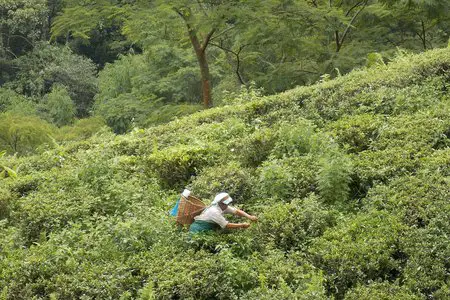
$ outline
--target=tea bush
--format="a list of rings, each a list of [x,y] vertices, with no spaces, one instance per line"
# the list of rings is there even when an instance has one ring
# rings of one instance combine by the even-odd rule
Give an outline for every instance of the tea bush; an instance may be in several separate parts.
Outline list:
[[[147,129],[134,129],[128,134],[117,136],[93,119],[81,121],[72,128],[60,128],[53,139],[21,154],[37,153],[30,156],[3,156],[1,164],[16,170],[17,177],[0,179],[0,299],[330,299],[446,299],[450,296],[448,281],[449,234],[450,112],[448,97],[450,56],[449,48],[417,55],[401,56],[388,65],[354,71],[347,75],[269,97],[252,96],[252,101],[205,110]],[[184,228],[179,228],[168,212],[185,186],[208,201],[218,192],[227,191],[236,199],[237,206],[259,217],[245,230],[220,230],[209,234],[189,235]],[[227,216],[232,223],[246,221],[237,216]],[[1,105],[4,110],[12,98],[8,95]],[[128,87],[126,77],[118,87]],[[81,130],[81,122],[88,123],[86,131]],[[126,125],[134,126],[132,117]]]
[[[386,279],[394,279],[400,268],[400,263],[395,257],[401,250],[398,238],[406,229],[399,219],[381,211],[370,211],[370,212],[347,218],[345,221],[341,220],[336,227],[326,230],[324,235],[316,239],[309,250],[317,264],[324,271],[328,287],[328,292],[336,293],[340,297],[349,289],[359,283],[363,283],[369,280]]]
[[[258,189],[258,194],[270,198],[275,198],[280,200],[289,201],[295,198],[302,198],[306,196],[317,189],[316,182],[316,173],[319,167],[317,159],[310,155],[297,157],[288,157],[281,159],[275,159],[264,162],[258,170],[259,176],[257,187]]]
[[[323,138],[315,134],[315,128],[308,120],[301,120],[294,124],[286,123],[281,125],[278,131],[277,140],[274,148],[271,153],[274,158],[281,158],[285,156],[299,156],[318,151],[320,147],[319,144]]]
[[[208,202],[220,191],[225,191],[229,193],[235,201],[237,203],[245,203],[250,198],[255,196],[253,192],[254,180],[252,170],[244,168],[238,163],[232,161],[223,165],[219,164],[213,167],[207,167],[202,170],[200,174],[193,179],[190,185],[194,194]]]
[[[313,238],[320,237],[326,229],[334,225],[336,220],[336,214],[326,208],[313,193],[311,196],[302,200],[296,198],[289,203],[279,203],[271,206],[265,210],[260,215],[260,222],[257,226],[255,234],[255,239],[265,243],[272,243],[278,248],[287,251],[294,249],[301,250],[306,250]]]
[[[154,177],[153,173],[160,179],[162,184],[168,187],[180,189],[185,186],[189,179],[199,173],[201,169],[209,164],[212,164],[220,150],[220,147],[215,146],[189,145],[181,145],[162,150],[158,150],[145,158],[145,165],[147,174]]]
[[[238,158],[244,166],[246,166],[254,168],[260,166],[261,163],[267,160],[272,150],[275,145],[276,137],[276,133],[274,133],[272,129],[265,128],[254,130],[256,131],[251,134],[235,140],[231,143],[230,147],[236,151]]]
[[[426,297],[432,297],[438,299],[445,299],[446,297],[441,298],[437,296],[438,294],[449,295],[448,286],[446,291],[445,286],[448,281],[448,259],[450,252],[450,247],[446,241],[441,237],[450,234],[450,224],[448,220],[449,205],[447,204],[444,211],[438,214],[436,218],[425,228],[412,229],[402,240],[405,254],[408,258],[405,264],[403,274],[404,285],[413,291]]]
[[[8,207],[12,199],[12,197],[10,191],[6,189],[2,188],[0,188],[0,220],[8,217],[9,213],[9,209]]]
[[[330,123],[327,127],[331,134],[338,144],[344,147],[347,147],[348,151],[352,153],[357,153],[369,149],[373,141],[377,139],[383,123],[383,118],[378,115],[367,114],[346,116],[335,122]]]
[[[404,300],[408,299],[415,300],[423,299],[416,295],[406,288],[398,285],[385,282],[380,283],[373,283],[367,286],[361,285],[351,290],[346,294],[345,299],[348,300],[370,299],[391,300]]]
[[[406,224],[413,227],[423,227],[433,220],[438,212],[446,209],[446,201],[450,196],[450,191],[446,188],[449,184],[449,178],[441,176],[439,173],[431,172],[422,172],[414,176],[412,175],[403,176],[391,181],[389,185],[380,185],[372,189],[364,201],[367,207],[372,207],[376,209],[382,209],[396,215]]]

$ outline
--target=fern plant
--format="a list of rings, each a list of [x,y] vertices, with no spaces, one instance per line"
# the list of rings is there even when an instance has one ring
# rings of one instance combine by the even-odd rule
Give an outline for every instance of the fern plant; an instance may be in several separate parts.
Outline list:
[[[352,165],[351,160],[345,155],[333,151],[333,152],[323,157],[320,161],[320,168],[316,179],[321,198],[327,203],[340,203],[345,202],[348,198],[350,189],[349,185],[351,181]]]

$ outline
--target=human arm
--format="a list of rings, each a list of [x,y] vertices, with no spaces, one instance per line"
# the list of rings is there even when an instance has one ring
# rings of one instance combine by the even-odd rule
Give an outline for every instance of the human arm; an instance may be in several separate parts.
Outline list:
[[[256,216],[250,215],[245,212],[245,211],[238,209],[236,209],[235,215],[243,217],[247,217],[246,218],[251,220],[252,221],[256,221],[259,219]]]
[[[251,225],[247,223],[228,223],[225,228],[232,229],[247,228]]]

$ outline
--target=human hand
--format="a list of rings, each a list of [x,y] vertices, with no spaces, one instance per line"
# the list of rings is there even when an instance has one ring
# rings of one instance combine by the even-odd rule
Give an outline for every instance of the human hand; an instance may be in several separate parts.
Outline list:
[[[247,228],[251,225],[248,223],[242,223],[241,226],[243,228]]]
[[[252,221],[256,221],[259,219],[255,216],[251,215],[250,217],[249,215],[249,219]]]

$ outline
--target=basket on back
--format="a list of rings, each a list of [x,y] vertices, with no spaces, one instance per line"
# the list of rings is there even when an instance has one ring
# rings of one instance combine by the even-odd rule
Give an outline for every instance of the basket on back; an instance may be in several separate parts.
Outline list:
[[[194,221],[194,217],[200,215],[203,210],[205,209],[206,205],[199,199],[191,195],[186,198],[183,194],[180,199],[177,216],[176,221],[179,225],[191,225]]]

